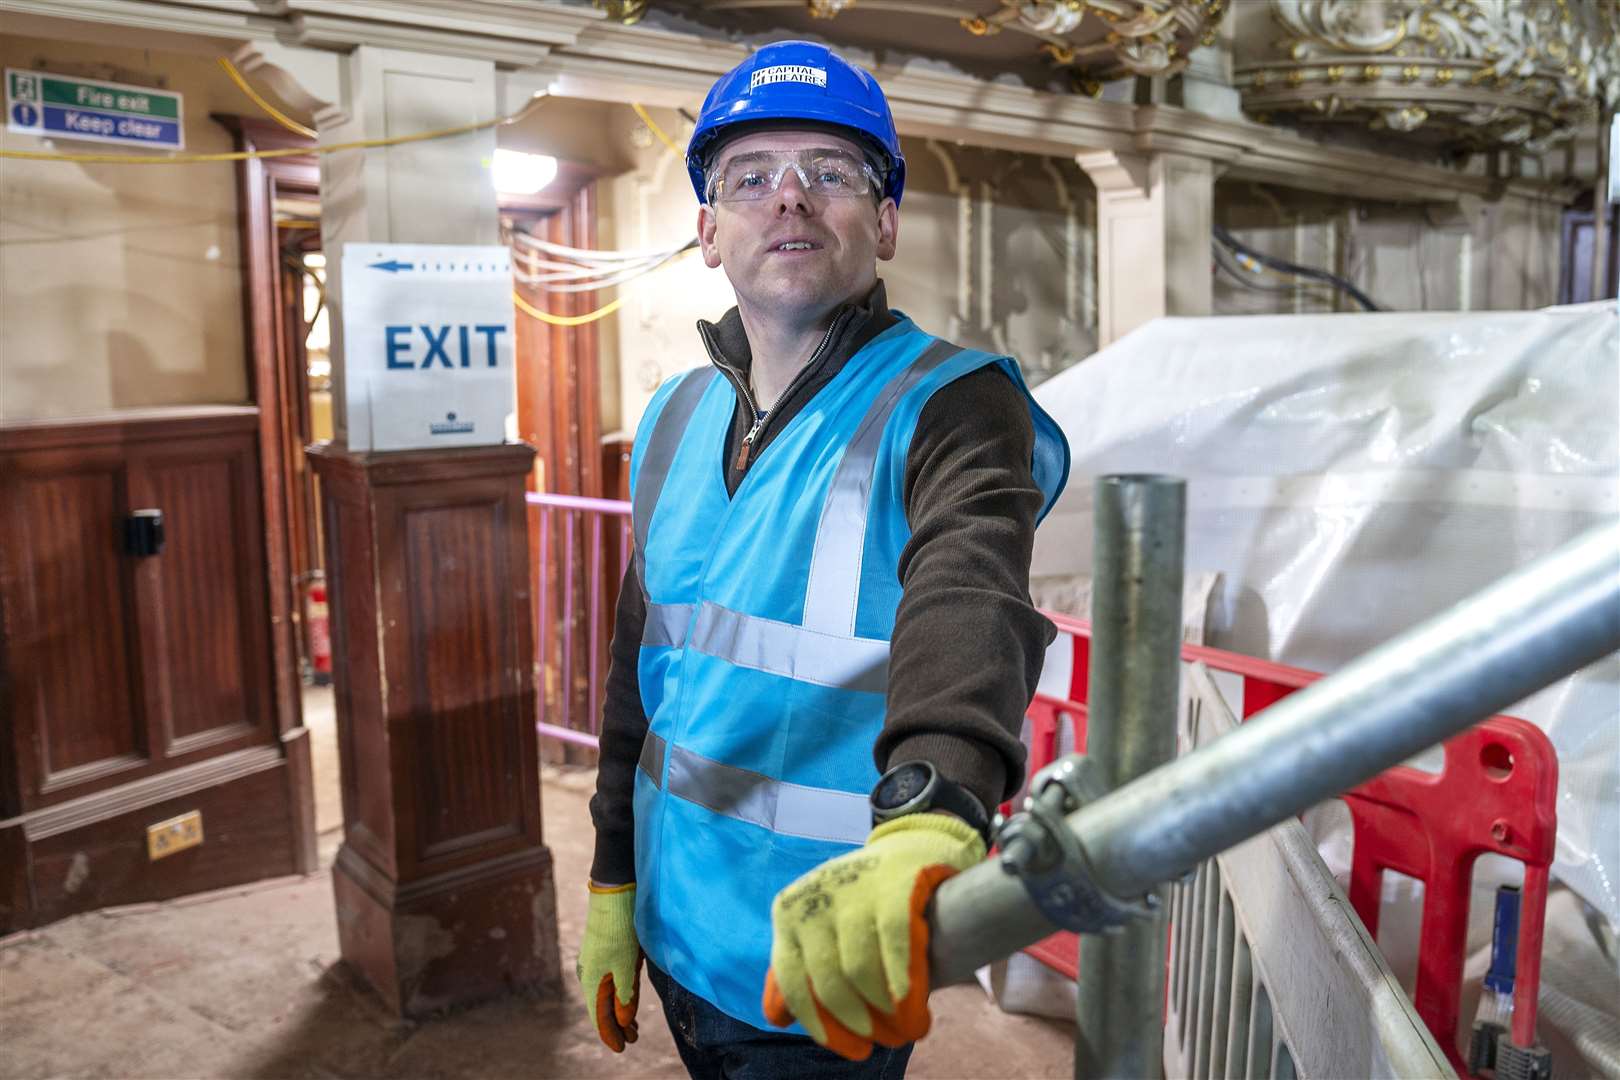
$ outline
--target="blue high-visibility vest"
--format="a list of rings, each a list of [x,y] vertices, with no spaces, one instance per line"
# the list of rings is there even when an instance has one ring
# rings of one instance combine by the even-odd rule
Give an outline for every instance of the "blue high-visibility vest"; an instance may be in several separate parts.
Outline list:
[[[872,750],[884,720],[890,637],[901,592],[897,566],[910,532],[904,510],[905,461],[920,412],[935,390],[992,363],[1025,389],[1015,361],[940,342],[904,319],[865,345],[759,453],[733,495],[726,493],[724,449],[736,399],[730,384],[712,367],[686,372],[659,388],[638,429],[631,464],[633,524],[647,615],[637,671],[649,726],[635,780],[636,929],[646,956],[682,985],[737,1019],[767,1029],[760,1003],[771,943],[770,910],[774,896],[804,872],[863,843],[871,827],[868,794],[878,778]],[[1032,472],[1050,510],[1068,474],[1068,447],[1057,424],[1029,398],[1035,436]]]

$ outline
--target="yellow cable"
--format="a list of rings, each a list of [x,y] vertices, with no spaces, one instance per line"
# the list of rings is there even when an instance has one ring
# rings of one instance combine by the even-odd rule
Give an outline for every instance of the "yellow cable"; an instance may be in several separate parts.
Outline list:
[[[167,165],[267,159],[297,156],[322,155],[357,149],[368,149],[438,139],[517,122],[546,100],[538,96],[515,114],[460,126],[400,136],[353,141],[308,147],[283,148],[267,150],[182,154],[148,157],[112,153],[96,154],[62,154],[40,151],[0,150],[0,157],[25,160],[58,161],[93,164]]]
[[[642,105],[631,101],[631,106],[643,122],[656,137],[661,140],[670,151],[678,157],[684,159],[686,154],[660,127]]]
[[[301,124],[282,113],[266,100],[247,82],[245,78],[227,57],[222,56],[217,59],[219,64],[235,84],[246,95],[263,111],[284,128],[305,137],[313,139],[317,137],[317,132],[313,129]]]
[[[574,327],[596,321],[614,312],[624,303],[625,297],[621,297],[590,313],[574,316],[559,316],[536,308],[528,303],[514,289],[513,300],[518,309],[525,314],[551,325],[566,327]]]

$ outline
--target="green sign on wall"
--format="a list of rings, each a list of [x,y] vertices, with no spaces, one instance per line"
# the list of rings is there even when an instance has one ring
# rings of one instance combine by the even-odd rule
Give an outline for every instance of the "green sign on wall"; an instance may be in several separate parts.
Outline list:
[[[183,149],[184,143],[182,94],[144,87],[44,73],[6,69],[7,130],[18,133],[168,149]]]

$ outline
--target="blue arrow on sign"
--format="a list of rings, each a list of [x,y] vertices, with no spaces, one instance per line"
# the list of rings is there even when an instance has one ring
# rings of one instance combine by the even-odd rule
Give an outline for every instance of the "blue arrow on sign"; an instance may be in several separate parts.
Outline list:
[[[388,260],[367,265],[371,268],[384,270],[393,273],[402,270],[411,270],[415,267],[413,263],[394,260]]]

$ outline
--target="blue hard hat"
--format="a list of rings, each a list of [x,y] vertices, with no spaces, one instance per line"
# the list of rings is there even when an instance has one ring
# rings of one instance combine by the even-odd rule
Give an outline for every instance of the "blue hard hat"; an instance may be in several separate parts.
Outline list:
[[[718,80],[707,95],[687,150],[687,168],[700,203],[705,199],[705,167],[722,142],[749,129],[809,125],[841,130],[876,157],[885,179],[883,194],[899,203],[904,186],[905,162],[885,95],[871,75],[835,54],[827,46],[803,41],[786,41],[765,45]]]

